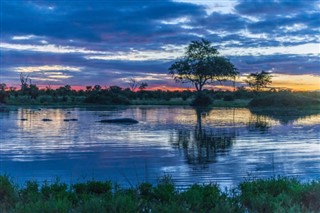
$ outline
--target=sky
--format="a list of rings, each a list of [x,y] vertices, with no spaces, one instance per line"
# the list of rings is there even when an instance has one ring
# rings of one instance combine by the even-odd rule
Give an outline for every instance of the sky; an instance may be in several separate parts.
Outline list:
[[[271,72],[273,82],[271,86],[296,90],[320,90],[320,0],[148,0],[46,0],[0,0],[0,27],[1,33],[0,54],[0,82],[11,86],[20,87],[20,73],[30,76],[32,83],[42,86],[57,86],[70,85],[74,88],[80,88],[88,85],[92,85],[128,87],[128,79],[133,78],[139,81],[147,82],[151,89],[193,88],[191,84],[176,84],[168,72],[170,65],[183,56],[186,46],[192,41],[203,39],[209,40],[222,56],[228,57],[238,70],[240,74],[236,81],[237,86],[245,86],[244,80],[248,74],[263,71]],[[210,87],[216,89],[226,88],[216,84]]]

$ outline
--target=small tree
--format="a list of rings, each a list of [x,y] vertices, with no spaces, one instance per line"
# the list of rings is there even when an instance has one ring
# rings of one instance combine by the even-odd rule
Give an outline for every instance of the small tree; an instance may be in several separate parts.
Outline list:
[[[7,87],[5,83],[0,83],[0,103],[5,103],[6,101],[7,94],[6,91]]]
[[[247,80],[245,80],[246,84],[247,82],[249,86],[250,87],[255,91],[261,91],[261,89],[265,88],[272,83],[271,79],[272,77],[270,73],[264,71],[260,71],[262,72],[252,73],[248,76],[247,75]]]
[[[21,90],[22,92],[26,92],[28,90],[30,83],[31,85],[31,80],[29,74],[28,75],[24,75],[21,71],[20,76],[21,86]]]
[[[147,89],[145,88],[149,85],[145,82],[140,82],[133,78],[130,78],[129,81],[130,90],[133,92],[138,88],[140,89],[138,90],[142,90]]]
[[[140,91],[146,89],[148,86],[149,85],[145,82],[141,82],[139,88]]]
[[[95,85],[94,88],[95,91],[101,91],[102,87],[99,85]]]
[[[218,81],[220,82],[228,80],[233,80],[238,73],[233,65],[227,58],[219,56],[218,50],[214,48],[209,41],[203,39],[199,41],[192,41],[188,46],[185,53],[184,57],[170,66],[169,70],[169,74],[173,77],[176,82],[185,83],[190,83],[195,86],[195,88],[200,94],[205,85]]]
[[[86,86],[86,91],[89,92],[92,90],[92,86]]]
[[[140,83],[135,79],[134,78],[130,78],[128,83],[131,91],[133,92],[138,88]]]

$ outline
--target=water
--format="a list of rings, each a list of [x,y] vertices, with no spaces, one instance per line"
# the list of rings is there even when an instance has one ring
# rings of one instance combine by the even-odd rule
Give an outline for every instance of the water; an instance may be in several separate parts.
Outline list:
[[[0,113],[0,174],[9,174],[16,183],[23,184],[26,180],[53,181],[56,177],[67,183],[73,183],[90,179],[103,180],[108,179],[125,186],[135,185],[144,181],[155,183],[159,177],[169,174],[177,185],[184,186],[194,183],[206,183],[215,182],[223,186],[234,186],[248,177],[269,177],[279,175],[293,176],[303,181],[320,178],[320,143],[319,139],[320,121],[320,114],[313,112],[274,112],[252,112],[246,108],[232,109],[217,108],[204,110],[198,110],[188,107],[119,107],[115,108],[48,108],[36,109],[20,108],[16,110],[5,110]],[[139,124],[110,124],[96,122],[102,119],[128,117],[139,120]],[[63,121],[71,118],[79,119],[76,121]],[[53,119],[45,123],[44,118]]]

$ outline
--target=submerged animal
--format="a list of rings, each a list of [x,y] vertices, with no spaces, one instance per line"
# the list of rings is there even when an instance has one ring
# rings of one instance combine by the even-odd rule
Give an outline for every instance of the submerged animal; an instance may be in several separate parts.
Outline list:
[[[52,121],[52,119],[45,118],[43,119],[42,120],[42,121],[47,122],[48,121]]]
[[[63,121],[67,122],[70,121],[78,121],[78,119],[64,119]]]
[[[98,122],[105,123],[116,123],[131,124],[135,124],[140,122],[136,120],[131,118],[117,118],[115,119],[111,119],[101,120]]]

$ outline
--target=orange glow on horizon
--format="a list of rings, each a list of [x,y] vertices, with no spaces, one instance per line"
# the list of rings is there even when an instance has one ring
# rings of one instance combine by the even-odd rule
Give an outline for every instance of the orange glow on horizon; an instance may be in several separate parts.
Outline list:
[[[272,76],[272,83],[268,88],[278,88],[289,89],[293,91],[316,91],[320,90],[320,76],[312,75],[306,75],[308,74],[300,75],[278,74],[274,73]],[[195,91],[195,88],[191,87],[182,87],[182,84],[177,84],[177,86],[160,85],[158,84],[154,85],[148,82],[150,85],[144,90],[149,91],[157,90],[168,91],[187,91],[185,90]],[[235,89],[231,86],[217,85],[208,85],[203,89],[214,90],[232,91]],[[82,90],[86,90],[86,86],[80,85],[71,85],[72,90],[76,90],[77,91]],[[239,83],[243,83],[247,76],[240,76],[237,81],[237,87]],[[65,85],[50,85],[50,89],[56,89]],[[7,85],[7,88],[14,87],[18,90],[20,89],[20,85]],[[48,85],[36,84],[40,89],[44,89],[48,87]],[[100,86],[104,89],[107,88],[104,86]],[[124,86],[123,89],[127,88],[127,86]]]
[[[272,82],[271,86],[274,87],[284,87],[290,89],[294,91],[311,91],[320,90],[320,76],[310,75],[293,75],[277,74],[273,74]]]

